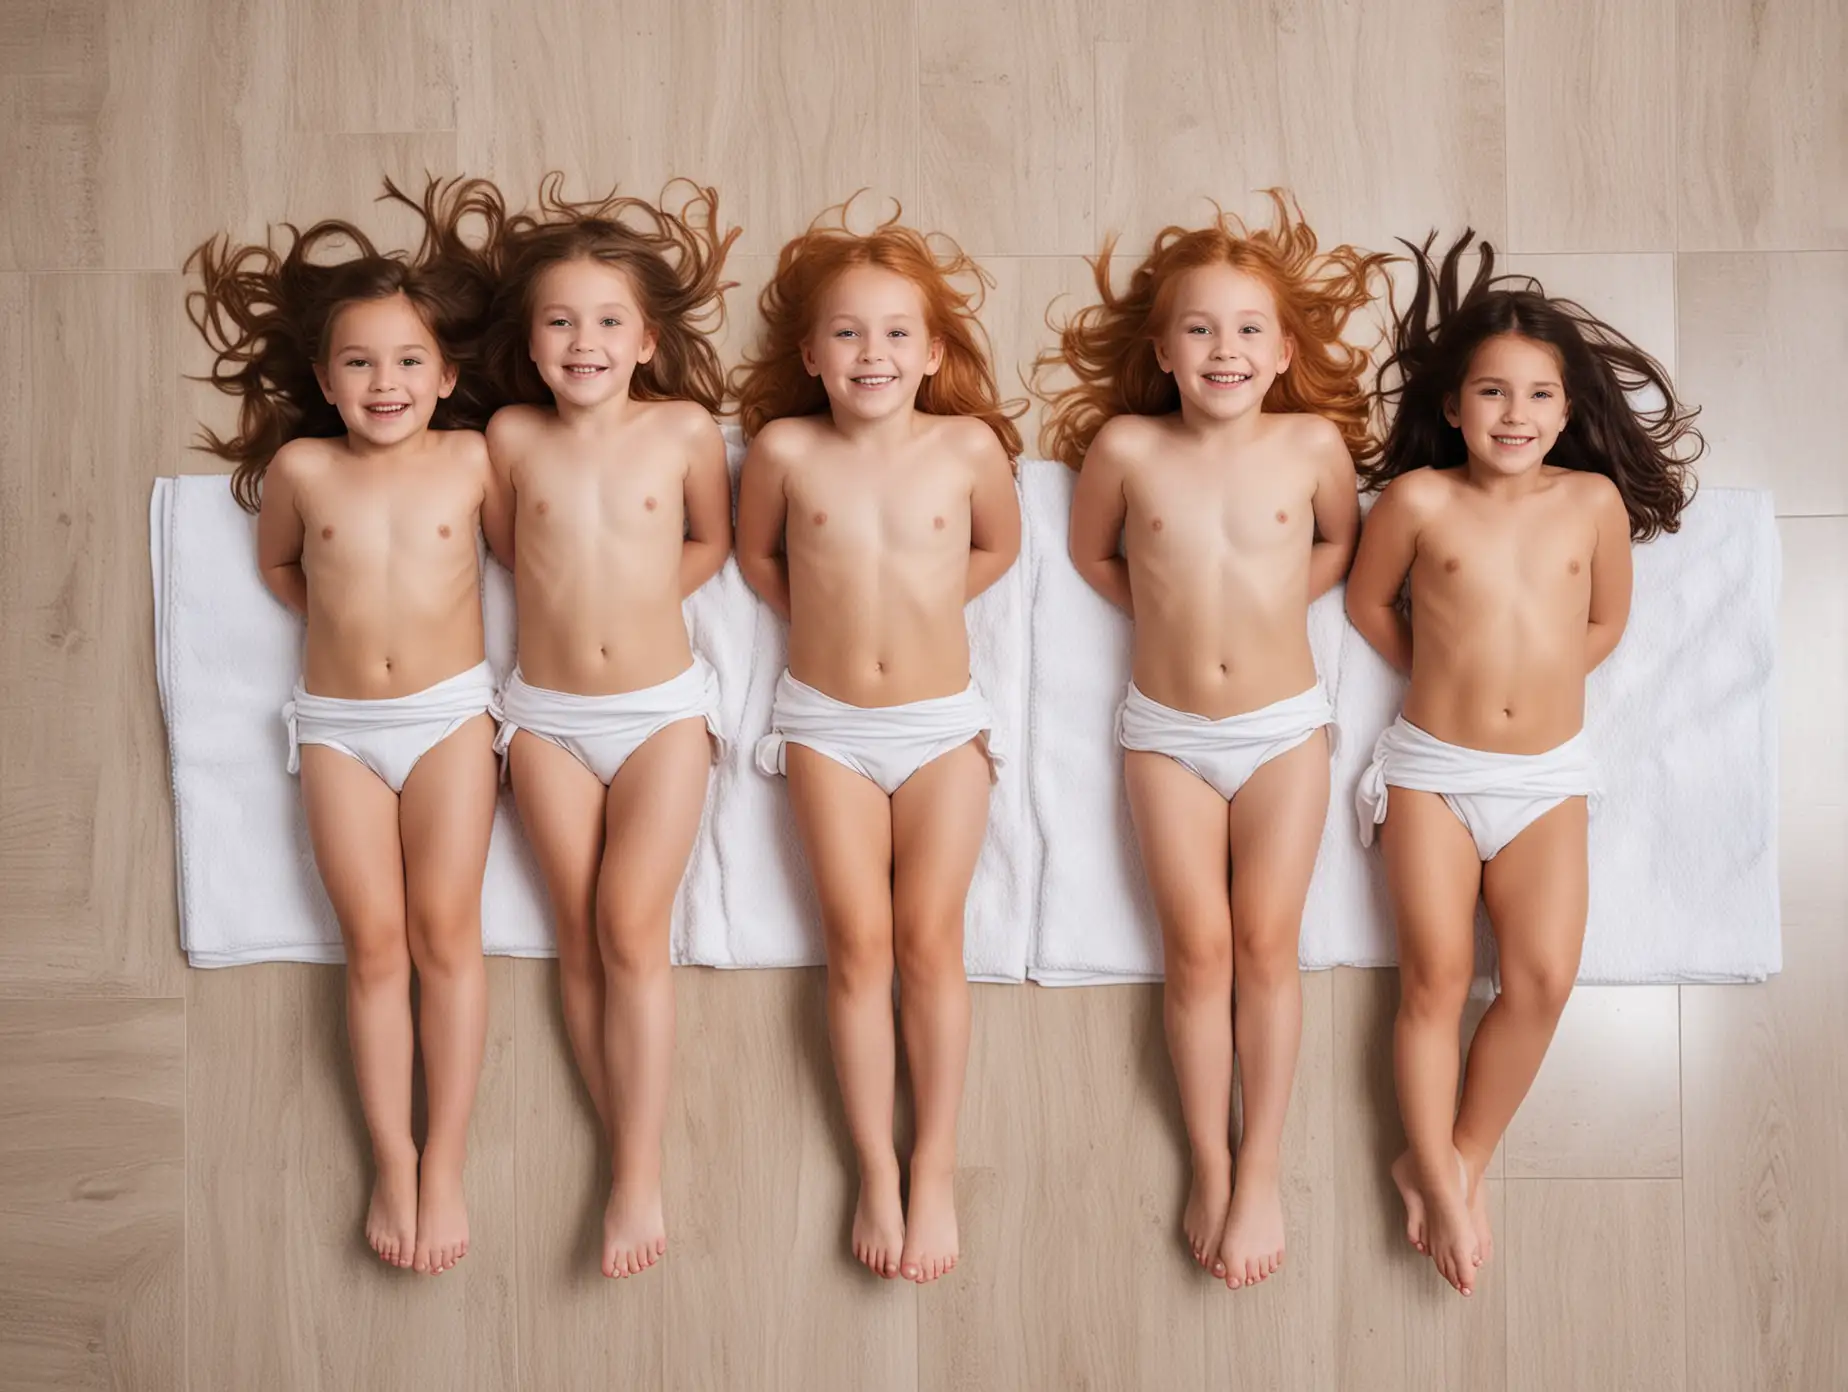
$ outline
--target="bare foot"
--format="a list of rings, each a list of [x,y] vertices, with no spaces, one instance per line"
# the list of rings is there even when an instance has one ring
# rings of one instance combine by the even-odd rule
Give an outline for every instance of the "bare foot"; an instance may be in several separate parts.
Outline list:
[[[1437,1186],[1430,1194],[1427,1212],[1429,1252],[1442,1275],[1465,1297],[1473,1294],[1475,1273],[1482,1262],[1468,1204],[1466,1172],[1460,1156],[1455,1156],[1455,1183]]]
[[[366,1241],[383,1261],[395,1267],[406,1268],[412,1265],[418,1207],[418,1169],[416,1152],[412,1150],[403,1159],[379,1163],[365,1223]]]
[[[898,1276],[905,1232],[897,1162],[895,1157],[889,1167],[864,1168],[852,1228],[851,1244],[854,1257],[876,1275],[888,1279]]]
[[[1425,1209],[1423,1197],[1418,1187],[1416,1168],[1409,1148],[1391,1166],[1391,1176],[1400,1193],[1406,1209],[1406,1234],[1408,1242],[1421,1253],[1426,1252]]]
[[[1486,1185],[1479,1175],[1475,1181],[1469,1199],[1469,1211],[1475,1233],[1481,1264],[1487,1264],[1493,1257],[1494,1247],[1487,1196]]]
[[[420,1169],[416,1246],[413,1266],[421,1273],[438,1274],[452,1267],[467,1254],[469,1233],[460,1159],[452,1163],[435,1158],[426,1150]]]
[[[1226,1272],[1218,1254],[1232,1192],[1230,1150],[1226,1149],[1205,1165],[1196,1157],[1193,1168],[1193,1177],[1183,1217],[1183,1228],[1196,1262],[1217,1277],[1224,1277]]]
[[[618,1278],[639,1274],[653,1265],[666,1253],[666,1237],[660,1184],[657,1179],[654,1183],[631,1183],[613,1182],[605,1210],[601,1268],[605,1277]]]
[[[905,1278],[922,1284],[935,1280],[954,1269],[958,1256],[958,1234],[954,1204],[953,1169],[919,1168],[914,1159],[903,1249],[900,1258],[900,1271]]]
[[[1271,1168],[1241,1162],[1232,1196],[1224,1236],[1220,1245],[1218,1261],[1229,1289],[1261,1283],[1280,1268],[1284,1257],[1285,1239],[1279,1175]]]

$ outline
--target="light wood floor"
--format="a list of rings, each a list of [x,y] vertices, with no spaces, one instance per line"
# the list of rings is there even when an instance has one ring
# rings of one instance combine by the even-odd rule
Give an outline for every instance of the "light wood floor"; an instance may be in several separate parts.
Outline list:
[[[916,1388],[1797,1389],[1848,1387],[1848,812],[1848,466],[1839,411],[1848,361],[1848,12],[1835,0],[1412,0],[1364,6],[1331,0],[892,0],[547,0],[517,7],[484,0],[0,0],[0,1385],[10,1388]],[[981,254],[999,282],[987,315],[1007,374],[1042,342],[1041,315],[1109,228],[1131,237],[1275,182],[1292,186],[1326,238],[1372,242],[1470,223],[1669,359],[1713,442],[1705,481],[1773,488],[1784,542],[1782,838],[1787,971],[1765,986],[1581,990],[1493,1174],[1500,1257],[1467,1304],[1403,1247],[1384,1166],[1398,1143],[1389,1076],[1392,974],[1345,971],[1308,977],[1305,1049],[1288,1135],[1290,1264],[1280,1280],[1234,1296],[1195,1275],[1175,1234],[1185,1176],[1155,990],[979,988],[959,1187],[966,1252],[956,1276],[926,1292],[862,1279],[844,1256],[849,1184],[816,973],[679,973],[680,1065],[669,1140],[671,1256],[649,1277],[611,1287],[593,1273],[597,1167],[545,964],[494,962],[491,1031],[469,1167],[473,1254],[440,1281],[388,1275],[359,1242],[367,1173],[332,969],[186,970],[177,949],[166,759],[152,673],[145,501],[154,475],[211,466],[182,447],[208,401],[180,375],[201,365],[181,314],[181,257],[208,232],[369,210],[380,173],[470,170],[525,188],[548,166],[648,193],[672,172],[713,180],[743,226],[734,346],[777,245],[824,205],[868,185]]]

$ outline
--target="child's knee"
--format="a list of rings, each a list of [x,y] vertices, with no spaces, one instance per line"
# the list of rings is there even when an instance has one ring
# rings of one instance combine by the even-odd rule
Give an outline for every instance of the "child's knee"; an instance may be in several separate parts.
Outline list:
[[[1401,1013],[1415,1020],[1449,1022],[1460,1020],[1466,1004],[1473,971],[1473,960],[1444,963],[1400,963]]]
[[[401,921],[391,920],[367,925],[366,931],[353,935],[346,948],[346,961],[349,984],[361,990],[401,987],[407,988],[412,965],[410,949]]]
[[[635,905],[606,905],[600,910],[596,926],[596,939],[602,964],[607,971],[623,975],[634,975],[669,970],[671,966],[671,913],[645,912]]]
[[[917,917],[900,919],[896,933],[896,966],[901,982],[930,983],[963,978],[965,974],[960,914],[941,913],[928,920]]]
[[[836,934],[831,934],[827,952],[828,977],[831,988],[846,994],[857,994],[869,991],[890,991],[895,968],[895,954],[889,933]]]
[[[1528,961],[1503,959],[1501,966],[1501,996],[1511,1005],[1525,1012],[1556,1021],[1563,1010],[1576,981],[1578,961],[1561,957]]]

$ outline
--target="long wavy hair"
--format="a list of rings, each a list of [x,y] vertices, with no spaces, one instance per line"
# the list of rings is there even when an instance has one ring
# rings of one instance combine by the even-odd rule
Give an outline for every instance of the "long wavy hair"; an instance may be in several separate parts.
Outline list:
[[[692,400],[717,415],[724,402],[724,375],[709,336],[724,323],[724,292],[736,284],[723,279],[724,261],[742,229],[721,227],[716,189],[683,180],[670,181],[657,203],[612,192],[601,198],[574,202],[563,195],[564,174],[554,171],[542,180],[536,210],[510,214],[494,185],[477,182],[475,209],[490,230],[474,254],[476,267],[495,286],[480,347],[484,371],[501,403],[555,404],[529,353],[534,294],[545,270],[573,260],[593,260],[623,271],[637,292],[645,322],[657,340],[653,358],[635,367],[628,393],[637,400]]]
[[[1121,291],[1114,288],[1112,271],[1117,238],[1110,236],[1091,265],[1099,299],[1056,326],[1060,345],[1039,355],[1034,364],[1034,392],[1049,404],[1040,437],[1047,454],[1077,469],[1103,424],[1118,414],[1165,415],[1181,409],[1179,386],[1157,361],[1153,343],[1170,325],[1176,286],[1183,273],[1206,266],[1229,265],[1261,279],[1275,296],[1282,328],[1295,345],[1291,365],[1269,388],[1262,407],[1277,412],[1311,412],[1332,420],[1356,460],[1369,460],[1378,448],[1370,428],[1370,394],[1361,383],[1369,365],[1369,351],[1342,341],[1351,317],[1375,299],[1372,283],[1389,258],[1344,244],[1323,252],[1293,199],[1281,189],[1269,189],[1274,224],[1254,230],[1215,204],[1216,218],[1204,228],[1164,227]],[[1040,388],[1047,376],[1063,366],[1077,382],[1056,392]]]
[[[829,408],[825,387],[804,368],[801,351],[824,293],[838,276],[854,267],[878,267],[906,277],[922,292],[928,330],[943,346],[941,366],[919,386],[916,409],[933,415],[977,417],[993,430],[1010,460],[1018,459],[1024,445],[1014,419],[1025,411],[1027,403],[1001,401],[984,331],[976,315],[993,280],[956,243],[939,234],[927,235],[900,224],[901,208],[867,234],[856,234],[847,227],[851,201],[825,210],[804,233],[782,247],[776,270],[758,301],[764,326],[755,351],[734,370],[731,378],[743,430],[748,438],[777,418],[818,414]]]
[[[426,233],[416,252],[381,252],[363,231],[346,220],[323,220],[302,231],[289,222],[280,225],[263,245],[240,245],[221,235],[204,242],[187,257],[185,269],[199,280],[186,296],[186,312],[214,355],[206,381],[239,401],[237,430],[227,438],[203,428],[197,446],[233,463],[232,493],[242,507],[257,511],[265,471],[281,446],[297,437],[337,438],[347,432],[337,408],[326,400],[314,370],[325,362],[337,313],[352,304],[404,295],[434,337],[445,362],[457,370],[456,390],[437,403],[431,424],[438,429],[483,428],[495,397],[476,369],[474,348],[484,322],[492,287],[454,230],[478,202],[475,180],[432,181],[419,201],[387,188],[424,217]],[[288,244],[278,250],[275,232],[287,232]]]
[[[1550,346],[1561,362],[1569,418],[1545,461],[1549,465],[1601,474],[1613,481],[1626,507],[1634,541],[1674,531],[1695,487],[1692,466],[1705,444],[1693,422],[1699,411],[1678,401],[1666,370],[1634,342],[1571,300],[1550,297],[1532,276],[1495,274],[1493,247],[1480,241],[1477,273],[1464,289],[1459,267],[1475,233],[1467,228],[1436,263],[1431,255],[1435,231],[1419,246],[1406,241],[1416,268],[1416,283],[1405,310],[1393,307],[1392,354],[1382,366],[1377,392],[1381,412],[1392,414],[1381,455],[1360,473],[1370,489],[1419,467],[1454,468],[1467,464],[1468,452],[1460,430],[1446,420],[1445,406],[1456,398],[1477,348],[1490,337],[1513,334]]]

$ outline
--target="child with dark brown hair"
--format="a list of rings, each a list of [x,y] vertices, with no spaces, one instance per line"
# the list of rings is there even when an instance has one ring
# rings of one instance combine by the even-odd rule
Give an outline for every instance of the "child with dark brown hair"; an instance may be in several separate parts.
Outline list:
[[[1526,277],[1496,275],[1487,243],[1474,281],[1462,289],[1458,269],[1473,236],[1467,232],[1434,265],[1429,240],[1413,248],[1417,279],[1381,380],[1380,401],[1397,409],[1380,459],[1362,473],[1381,496],[1368,517],[1347,590],[1347,610],[1357,630],[1410,681],[1401,717],[1380,738],[1356,796],[1363,844],[1378,830],[1397,921],[1401,995],[1395,1033],[1395,1072],[1409,1148],[1391,1167],[1407,1208],[1407,1237],[1466,1296],[1493,1250],[1482,1173],[1538,1070],[1576,976],[1586,922],[1588,805],[1600,789],[1596,761],[1583,732],[1586,678],[1616,647],[1629,615],[1632,543],[1677,528],[1701,442],[1662,368],[1620,333]],[[1479,896],[1486,904],[1499,948],[1500,991],[1474,1035],[1458,1106],[1458,1027],[1474,970],[1474,915]]]

